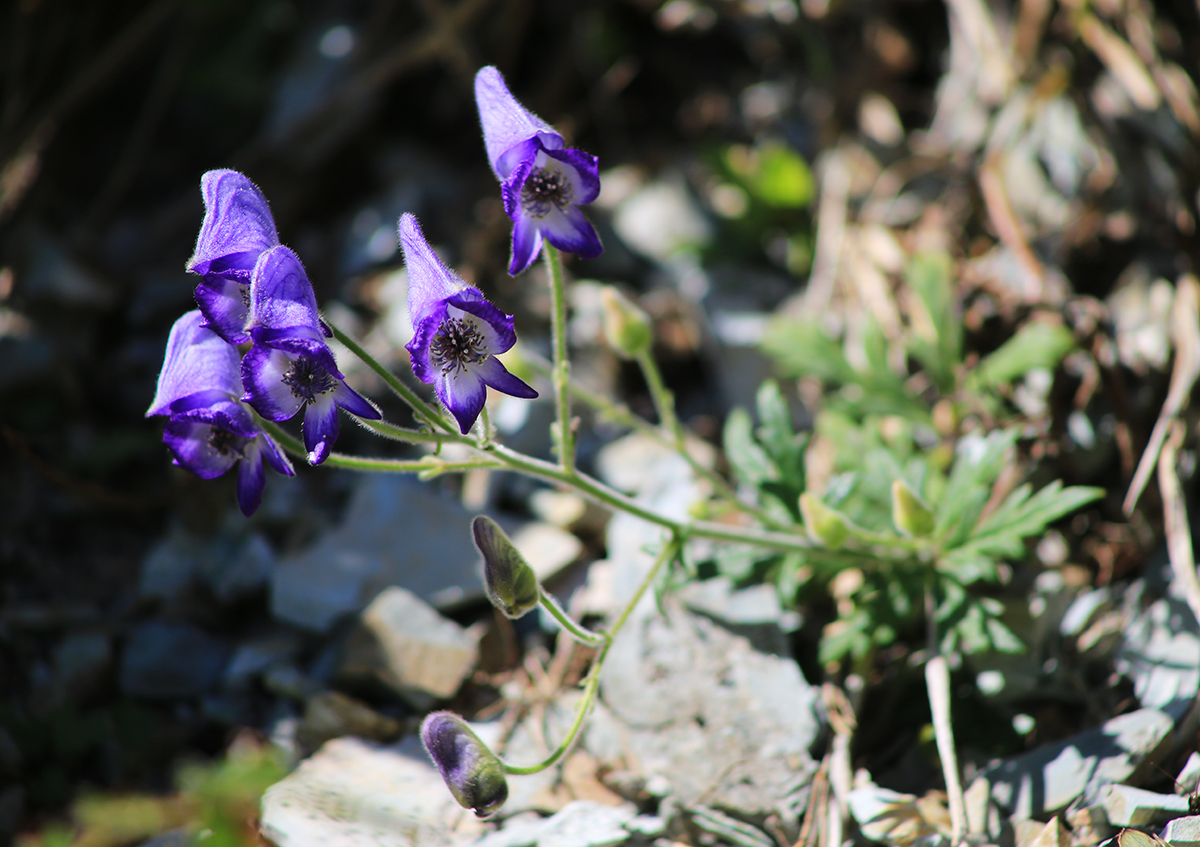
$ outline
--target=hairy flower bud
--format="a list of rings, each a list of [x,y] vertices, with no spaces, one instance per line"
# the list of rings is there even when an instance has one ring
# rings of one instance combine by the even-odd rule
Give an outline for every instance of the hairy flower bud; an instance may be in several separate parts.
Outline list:
[[[914,537],[927,537],[933,533],[936,524],[935,517],[929,506],[902,480],[895,480],[892,485],[892,509],[894,526],[903,534]]]
[[[606,286],[602,291],[602,303],[604,319],[603,327],[607,343],[620,355],[627,358],[635,358],[649,349],[652,342],[652,329],[650,320],[644,311],[615,288]]]
[[[499,809],[507,799],[508,792],[504,766],[497,757],[475,734],[461,717],[447,710],[429,714],[423,722],[420,733],[423,744],[456,801],[465,808],[473,810],[478,817],[486,817]]]
[[[536,607],[540,599],[540,589],[535,573],[498,524],[487,516],[479,515],[472,521],[472,529],[475,543],[484,558],[484,577],[486,593],[492,604],[510,618],[519,618]]]
[[[818,498],[806,492],[800,495],[799,504],[806,532],[813,541],[831,550],[839,548],[845,541],[849,533],[849,528],[845,517],[839,512],[831,508]]]

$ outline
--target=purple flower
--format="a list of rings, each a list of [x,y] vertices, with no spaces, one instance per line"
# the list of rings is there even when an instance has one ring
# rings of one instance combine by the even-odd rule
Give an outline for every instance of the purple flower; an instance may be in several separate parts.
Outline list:
[[[201,186],[206,212],[193,255],[187,264],[187,270],[204,277],[195,290],[196,301],[210,328],[231,344],[241,344],[251,341],[246,328],[250,304],[249,283],[255,263],[262,252],[279,244],[276,228],[266,201],[261,192],[243,174],[230,170],[213,170],[202,175]]]
[[[507,799],[508,793],[504,766],[496,756],[475,734],[461,717],[447,710],[429,714],[422,723],[420,734],[423,744],[449,789],[459,804],[474,811],[477,817],[486,817],[500,808]]]
[[[237,488],[238,504],[245,515],[251,516],[261,503],[265,482],[263,459],[277,472],[289,476],[295,474],[291,464],[272,439],[259,430],[250,411],[238,398],[242,392],[238,350],[206,327],[201,311],[193,310],[182,316],[172,327],[154,401],[145,415],[169,415],[163,439],[178,465],[204,479],[211,479],[222,475],[240,461]]]
[[[325,339],[329,334],[319,319],[314,291],[297,256],[287,247],[276,246],[263,253],[254,266],[251,285],[250,334],[254,344],[242,360],[241,371],[246,400],[264,418],[274,421],[288,420],[304,408],[303,439],[309,462],[315,466],[326,460],[339,431],[338,406],[361,418],[378,419],[382,416],[373,405],[346,385]]]
[[[407,346],[415,376],[424,383],[434,384],[437,395],[457,421],[463,434],[468,433],[484,406],[487,387],[521,398],[534,398],[538,393],[521,380],[509,373],[494,355],[510,350],[516,339],[512,315],[506,315],[486,301],[479,289],[469,286],[440,261],[426,241],[415,217],[406,213],[399,220],[399,233],[408,274],[408,307],[415,335]]]
[[[566,148],[563,138],[547,124],[524,108],[511,94],[498,70],[488,65],[479,71],[475,80],[475,92],[489,161],[501,184],[505,211],[513,222],[512,250],[509,272],[514,276],[529,266],[540,252],[543,237],[557,249],[593,259],[603,251],[596,231],[576,206],[589,204],[599,195],[598,158],[575,148]]]

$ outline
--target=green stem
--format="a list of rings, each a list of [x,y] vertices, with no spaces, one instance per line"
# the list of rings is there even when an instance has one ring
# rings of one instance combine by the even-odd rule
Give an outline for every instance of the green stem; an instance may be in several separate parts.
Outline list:
[[[646,591],[653,582],[664,563],[671,560],[677,553],[680,547],[679,536],[674,536],[665,546],[614,624],[607,632],[593,635],[605,639],[584,683],[583,697],[576,709],[574,721],[562,743],[544,760],[534,765],[521,767],[503,763],[507,774],[526,775],[537,773],[553,765],[564,756],[574,743],[588,715],[592,709],[598,692],[600,672],[614,637],[624,625]]]
[[[675,412],[673,394],[666,388],[657,365],[649,351],[649,349],[638,354],[636,361],[647,383],[662,428],[673,441],[673,446],[680,452],[684,452],[684,434]]]
[[[587,646],[600,648],[608,642],[608,637],[604,634],[591,631],[579,624],[565,612],[555,598],[543,589],[540,593],[540,602],[569,634]]]
[[[601,393],[593,391],[578,381],[570,380],[569,387],[570,394],[596,411],[604,418],[620,426],[625,426],[651,438],[660,444],[669,448],[675,447],[659,428],[633,413],[628,406],[613,401]],[[743,502],[726,480],[696,459],[686,448],[677,450],[695,474],[710,484],[716,494],[741,511],[754,516],[765,525],[777,529],[782,529],[785,525],[759,507]],[[523,351],[522,355],[531,367],[543,376],[550,377],[553,372],[551,363],[529,351]]]
[[[383,437],[393,440],[411,443],[434,443],[461,442],[470,440],[456,433],[449,433],[435,432],[428,430],[415,430],[398,426],[382,421],[375,421],[362,418],[355,418],[357,423]]]
[[[552,308],[552,320],[551,324],[553,364],[552,380],[554,388],[557,413],[557,445],[560,464],[565,472],[573,473],[575,467],[573,437],[570,415],[569,368],[566,333],[566,305],[561,256],[557,249],[545,241],[543,247],[551,290]]]
[[[404,401],[413,410],[414,414],[434,428],[439,428],[448,432],[457,434],[455,428],[439,411],[427,403],[359,345],[356,341],[326,320],[326,324],[331,330],[335,339],[342,344],[380,376],[392,391]]]

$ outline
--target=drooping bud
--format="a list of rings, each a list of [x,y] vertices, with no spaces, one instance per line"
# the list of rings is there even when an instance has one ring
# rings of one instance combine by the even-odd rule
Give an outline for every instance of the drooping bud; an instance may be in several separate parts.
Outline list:
[[[456,801],[465,808],[473,810],[477,817],[485,817],[497,811],[507,799],[508,791],[504,767],[497,756],[480,740],[461,717],[447,710],[429,714],[423,722],[420,733],[423,744]]]
[[[601,293],[604,318],[604,331],[607,342],[618,355],[628,358],[634,358],[649,350],[653,339],[653,333],[650,318],[643,310],[613,287],[605,287]]]
[[[929,506],[903,481],[896,479],[892,485],[892,509],[894,526],[903,534],[914,537],[927,537],[933,533],[936,524],[935,517]]]
[[[536,607],[540,600],[540,590],[536,574],[497,523],[485,515],[479,515],[471,522],[474,540],[484,559],[484,575],[485,589],[490,602],[508,617],[514,619],[519,618]]]
[[[839,512],[831,508],[818,498],[805,492],[800,495],[799,504],[806,532],[813,541],[831,550],[839,548],[844,542],[849,534],[849,529],[846,518]]]

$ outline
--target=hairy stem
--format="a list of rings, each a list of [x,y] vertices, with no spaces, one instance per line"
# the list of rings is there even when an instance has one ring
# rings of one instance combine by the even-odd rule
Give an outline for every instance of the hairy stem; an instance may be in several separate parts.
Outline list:
[[[560,465],[566,473],[573,473],[575,469],[573,436],[570,417],[569,368],[566,334],[566,307],[561,255],[558,250],[547,242],[543,246],[551,290],[552,306],[552,344],[553,366],[552,379],[555,393],[557,426],[556,440]]]

